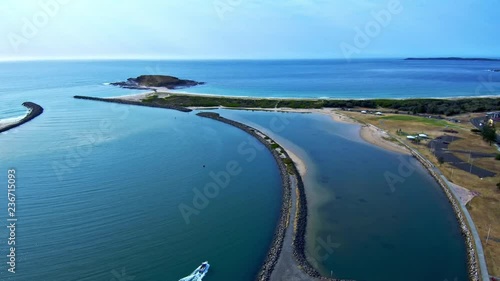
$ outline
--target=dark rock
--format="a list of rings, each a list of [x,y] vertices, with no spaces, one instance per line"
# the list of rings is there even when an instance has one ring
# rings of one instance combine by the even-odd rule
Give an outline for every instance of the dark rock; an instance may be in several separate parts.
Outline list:
[[[24,102],[23,105],[24,106],[31,110],[30,111],[25,117],[14,124],[9,125],[1,129],[0,128],[0,133],[4,132],[19,126],[32,120],[43,113],[43,108],[37,104],[30,102]]]
[[[120,99],[106,98],[102,98],[83,96],[74,96],[75,99],[89,100],[106,102],[123,104],[134,105],[142,106],[159,108],[163,108],[175,110],[183,112],[191,112],[192,110],[184,107],[172,105],[159,104],[155,103],[148,103],[135,101],[131,101]]]
[[[180,79],[176,77],[163,75],[142,75],[136,78],[130,78],[123,82],[118,82],[110,83],[111,85],[129,89],[152,89],[152,87],[162,87],[172,89],[186,88],[206,84],[203,82],[196,82],[198,81]]]

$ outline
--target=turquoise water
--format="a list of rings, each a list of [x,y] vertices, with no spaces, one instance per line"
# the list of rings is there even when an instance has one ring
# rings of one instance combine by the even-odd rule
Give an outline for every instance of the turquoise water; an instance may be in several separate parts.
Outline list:
[[[487,71],[500,68],[500,63],[493,61],[407,61],[398,59],[354,60],[350,62],[343,60],[248,61],[58,61],[22,62],[0,62],[0,76],[2,80],[0,92],[10,94],[1,97],[3,105],[0,109],[0,119],[25,111],[17,103],[18,99],[45,96],[55,97],[58,91],[64,89],[66,97],[74,90],[82,94],[104,95],[123,95],[125,91],[102,85],[105,83],[123,81],[128,78],[146,74],[165,74],[204,82],[208,84],[184,90],[188,92],[235,96],[287,97],[315,98],[319,97],[338,98],[386,98],[483,96],[500,95],[500,74]]]
[[[297,149],[297,153],[305,159],[309,170],[304,180],[308,193],[308,204],[312,209],[308,234],[308,255],[312,257],[311,262],[327,277],[333,272],[335,277],[359,280],[415,280],[467,280],[465,245],[452,209],[443,191],[419,163],[410,156],[401,156],[367,144],[359,138],[359,126],[332,122],[329,117],[309,114],[271,113],[225,110],[221,112],[224,116],[252,124],[277,137],[282,143]],[[385,175],[388,171],[405,179],[401,184],[388,185]],[[412,170],[404,169],[399,172],[400,163],[406,163]]]
[[[400,61],[361,61],[349,64],[340,61],[244,62],[149,62],[145,61],[43,62],[0,63],[0,119],[14,118],[25,114],[24,101],[37,102],[45,108],[45,113],[19,128],[0,134],[0,182],[7,182],[7,169],[16,167],[18,176],[17,272],[15,276],[6,273],[5,262],[0,271],[0,280],[112,280],[125,275],[140,280],[176,280],[190,273],[200,263],[207,260],[213,265],[205,280],[252,280],[264,259],[278,219],[281,195],[279,174],[271,155],[260,145],[255,146],[256,159],[250,157],[248,136],[237,129],[189,114],[166,110],[100,103],[73,99],[74,94],[104,97],[132,94],[138,91],[115,88],[104,84],[144,74],[167,74],[208,82],[206,86],[193,88],[188,91],[233,95],[315,97],[352,97],[455,96],[472,91],[486,68],[499,68],[490,63],[426,63],[423,68]],[[368,280],[402,280],[443,280],[464,279],[464,252],[455,221],[443,195],[421,168],[392,193],[380,173],[397,169],[398,160],[395,155],[367,145],[359,140],[356,127],[332,123],[320,117],[301,115],[288,124],[280,117],[273,122],[264,113],[244,116],[279,133],[278,139],[295,146],[309,166],[308,186],[322,196],[309,198],[318,218],[309,229],[311,245],[317,244],[315,237],[333,238],[342,245],[317,266],[328,276],[331,269],[340,276]],[[231,178],[227,187],[207,191],[211,198],[195,200],[198,207],[187,223],[178,207],[192,205],[196,194],[215,180],[209,175],[233,168],[234,160],[242,171]],[[6,223],[6,192],[0,192],[1,216]],[[7,253],[7,243],[0,241],[0,254]],[[1,228],[0,237],[7,237],[7,228]]]
[[[16,276],[9,274],[5,265],[7,249],[7,228],[0,229],[2,261],[0,280],[45,280],[49,281],[78,280],[114,280],[115,273],[122,277],[122,270],[135,280],[177,280],[191,273],[201,262],[208,260],[213,266],[205,280],[253,280],[267,252],[278,219],[281,196],[281,182],[275,162],[269,152],[258,144],[255,159],[238,152],[238,146],[247,141],[247,135],[237,129],[189,114],[166,110],[124,106],[62,98],[39,97],[39,101],[47,107],[45,113],[35,120],[17,130],[0,135],[0,182],[7,183],[7,168],[17,168],[18,263]],[[195,188],[203,193],[205,185],[214,182],[209,173],[227,171],[227,164],[233,161],[238,165],[240,173],[231,177],[227,186],[219,191],[209,191],[208,206],[202,200],[196,208],[199,213],[189,217],[189,225],[179,210],[180,203],[194,207]],[[2,226],[6,222],[6,189],[0,195]],[[76,91],[60,91],[70,95]],[[44,91],[48,97],[53,90]]]

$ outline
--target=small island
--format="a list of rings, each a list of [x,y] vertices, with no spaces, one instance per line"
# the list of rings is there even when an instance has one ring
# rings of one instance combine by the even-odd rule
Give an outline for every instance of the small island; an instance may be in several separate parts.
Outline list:
[[[500,61],[500,59],[490,58],[471,58],[453,57],[437,57],[433,58],[407,58],[404,60],[434,60],[453,61]]]
[[[135,78],[130,78],[126,80],[128,81],[110,83],[111,85],[129,89],[150,89],[155,90],[155,88],[165,88],[170,90],[182,88],[186,88],[206,84],[203,82],[196,82],[198,81],[180,79],[176,77],[172,76],[162,75],[142,75]]]

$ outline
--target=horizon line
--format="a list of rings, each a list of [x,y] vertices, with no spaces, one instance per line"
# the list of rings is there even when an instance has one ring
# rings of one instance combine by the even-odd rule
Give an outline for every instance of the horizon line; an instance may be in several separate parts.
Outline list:
[[[133,57],[28,57],[6,58],[0,58],[0,62],[25,62],[48,61],[150,61],[154,60],[159,61],[282,61],[315,60],[345,60],[349,61],[354,60],[361,60],[394,59],[419,58],[449,58],[453,57],[460,58],[469,58],[492,59],[500,59],[500,57],[465,56],[416,56],[372,57],[354,58],[348,59],[340,57],[306,57],[300,58],[296,57],[292,58],[283,57],[279,58],[204,58],[197,58],[195,57],[191,58],[179,57],[175,58],[171,57],[145,57],[135,56]]]

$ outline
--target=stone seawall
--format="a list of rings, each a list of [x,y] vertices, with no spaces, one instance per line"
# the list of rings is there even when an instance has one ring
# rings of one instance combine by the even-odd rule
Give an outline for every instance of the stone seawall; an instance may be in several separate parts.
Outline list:
[[[115,103],[121,104],[134,105],[150,107],[158,108],[162,108],[175,110],[183,112],[191,112],[192,110],[184,107],[178,106],[161,104],[155,103],[151,103],[136,101],[131,101],[115,98],[101,98],[85,96],[74,96],[75,99],[91,100],[96,101]]]
[[[282,202],[279,222],[276,228],[272,243],[267,255],[264,263],[256,279],[259,281],[268,281],[280,255],[286,230],[288,226],[291,207],[291,196],[292,188],[287,167],[277,151],[271,147],[271,144],[262,137],[264,134],[257,130],[251,127],[235,121],[222,117],[217,113],[202,112],[196,115],[222,122],[240,129],[253,136],[266,147],[267,147],[272,154],[279,168],[282,181],[283,193],[283,198]]]
[[[283,159],[280,155],[263,136],[275,143],[272,139],[256,129],[244,124],[222,117],[217,113],[207,112],[203,112],[196,115],[222,122],[240,129],[246,132],[254,137],[267,147],[272,154],[279,168],[282,180],[283,188],[283,199],[279,223],[276,229],[272,244],[265,261],[256,279],[258,281],[266,281],[270,280],[271,275],[278,260],[282,249],[286,230],[288,226],[291,208],[291,192],[293,192],[293,188],[290,181],[290,176],[294,176],[297,181],[297,205],[295,217],[293,244],[293,254],[299,268],[314,280],[345,281],[351,281],[353,280],[331,279],[333,278],[322,277],[318,271],[314,269],[307,259],[305,252],[305,242],[308,210],[307,209],[307,201],[303,181],[298,170],[291,160],[287,166],[283,160],[291,159],[286,151],[280,152],[286,156]]]
[[[484,275],[488,276],[488,272],[479,272],[477,257],[475,248],[474,246],[475,240],[470,230],[470,227],[463,213],[467,211],[462,209],[456,198],[452,193],[451,189],[446,182],[446,178],[441,173],[432,163],[419,153],[403,142],[398,141],[410,150],[412,154],[428,171],[434,178],[445,193],[448,199],[451,204],[456,217],[459,223],[461,231],[465,241],[467,252],[467,258],[469,277],[470,281],[488,280],[489,277],[484,278]],[[481,241],[478,242],[480,246]],[[483,278],[480,278],[482,274]]]
[[[24,102],[22,105],[26,107],[30,110],[28,114],[23,118],[17,122],[13,124],[7,126],[0,129],[0,133],[5,132],[28,122],[32,120],[43,113],[43,108],[39,105],[35,103],[31,102]]]

